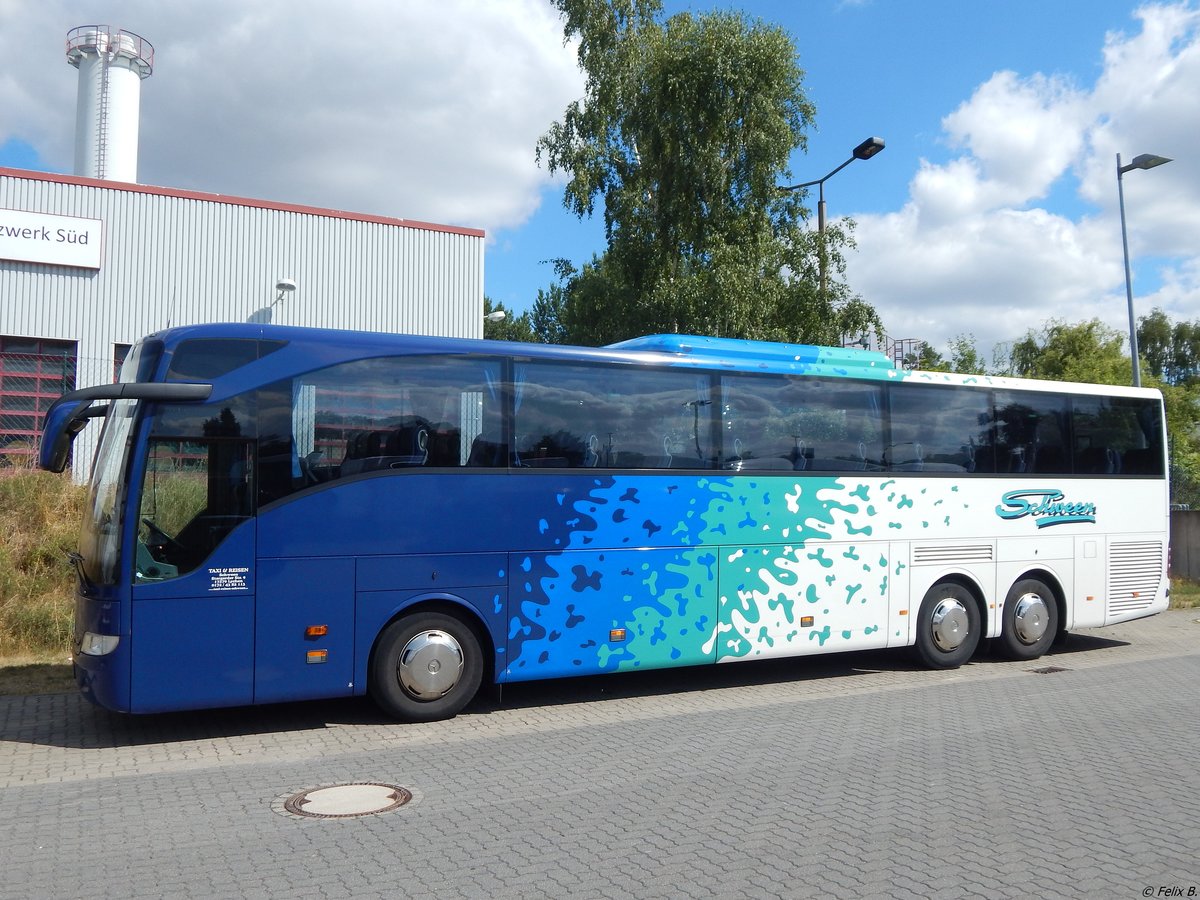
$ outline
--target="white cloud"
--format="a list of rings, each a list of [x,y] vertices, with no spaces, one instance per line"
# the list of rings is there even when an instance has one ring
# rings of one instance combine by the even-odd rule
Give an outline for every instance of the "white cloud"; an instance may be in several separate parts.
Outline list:
[[[997,73],[942,122],[948,144],[962,153],[944,164],[923,163],[910,184],[908,204],[896,214],[856,216],[858,250],[849,260],[849,282],[879,309],[894,336],[923,338],[939,349],[956,334],[973,333],[985,350],[993,343],[1016,338],[1052,317],[1075,321],[1097,317],[1123,332],[1127,327],[1117,203],[1115,153],[1122,151],[1126,162],[1141,151],[1177,157],[1169,166],[1125,176],[1131,248],[1143,282],[1152,274],[1163,286],[1138,300],[1139,315],[1158,305],[1178,318],[1200,318],[1200,156],[1185,160],[1200,124],[1200,12],[1183,5],[1142,7],[1136,14],[1142,29],[1135,34],[1110,34],[1103,49],[1104,69],[1093,86],[1081,88],[1041,74]],[[1052,214],[1035,205],[1051,191],[1077,186],[1081,211],[1073,218]],[[1166,257],[1157,272],[1138,256]]]
[[[546,0],[500,0],[483,4],[461,0],[356,0],[335,4],[311,0],[217,0],[162,3],[157,0],[116,0],[105,13],[107,23],[136,32],[156,46],[155,71],[142,90],[139,178],[140,182],[492,229],[516,228],[532,214],[549,176],[534,163],[535,140],[583,88],[572,48],[563,46],[560,20]],[[49,166],[71,170],[76,79],[62,52],[66,30],[84,22],[69,0],[5,0],[0,7],[0,46],[6,58],[5,76],[0,76],[0,142],[14,136],[33,144]]]

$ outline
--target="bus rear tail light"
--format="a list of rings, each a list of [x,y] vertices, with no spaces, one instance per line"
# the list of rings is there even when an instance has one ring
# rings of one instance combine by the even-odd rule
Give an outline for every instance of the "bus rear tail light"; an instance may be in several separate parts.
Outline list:
[[[89,632],[85,632],[80,647],[80,653],[91,656],[104,656],[114,651],[119,644],[119,635],[106,635]]]

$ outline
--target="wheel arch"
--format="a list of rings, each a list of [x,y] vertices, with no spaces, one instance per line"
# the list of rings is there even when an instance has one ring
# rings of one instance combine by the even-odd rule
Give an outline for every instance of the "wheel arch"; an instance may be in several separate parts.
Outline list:
[[[395,622],[410,615],[425,613],[441,613],[458,618],[472,630],[483,652],[484,683],[494,683],[497,670],[497,649],[483,616],[473,604],[461,597],[449,593],[439,592],[415,596],[398,605],[391,614],[381,620],[372,637],[369,653],[363,659],[363,674],[362,683],[365,689],[367,680],[365,676],[373,667],[381,636]]]
[[[943,584],[955,584],[961,587],[969,593],[977,606],[985,637],[990,623],[986,599],[986,593],[982,585],[974,578],[967,573],[955,571],[942,574],[931,583],[922,597],[922,602],[929,592]]]
[[[1006,600],[1013,587],[1020,582],[1027,579],[1034,579],[1043,583],[1051,590],[1058,614],[1057,634],[1061,634],[1067,631],[1069,626],[1065,592],[1060,578],[1055,572],[1043,567],[1035,567],[1024,571],[1014,579],[1004,590],[1001,596]]]

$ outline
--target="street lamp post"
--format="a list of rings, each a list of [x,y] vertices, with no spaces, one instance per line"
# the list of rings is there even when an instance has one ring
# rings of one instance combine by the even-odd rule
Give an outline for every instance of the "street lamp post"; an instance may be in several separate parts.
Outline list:
[[[855,160],[868,160],[885,148],[885,142],[881,138],[871,137],[856,146],[852,152],[852,156],[820,179],[800,184],[783,187],[782,190],[789,191],[799,190],[816,185],[819,189],[818,217],[820,283],[821,296],[825,298],[827,289],[827,257],[825,240],[826,222],[826,208],[824,194],[824,183]]]
[[[1120,217],[1129,323],[1132,372],[1132,384],[1136,387],[1140,386],[1140,367],[1132,289],[1131,273],[1123,193],[1123,176],[1126,172],[1136,169],[1149,169],[1172,161],[1171,159],[1151,154],[1142,154],[1134,158],[1130,164],[1122,166],[1120,152],[1116,157]]]

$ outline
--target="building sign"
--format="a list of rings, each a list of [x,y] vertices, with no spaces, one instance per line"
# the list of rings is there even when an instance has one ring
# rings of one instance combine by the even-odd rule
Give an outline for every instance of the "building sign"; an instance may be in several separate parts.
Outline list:
[[[93,269],[101,268],[103,225],[101,220],[29,212],[20,210],[0,209],[0,259]]]

